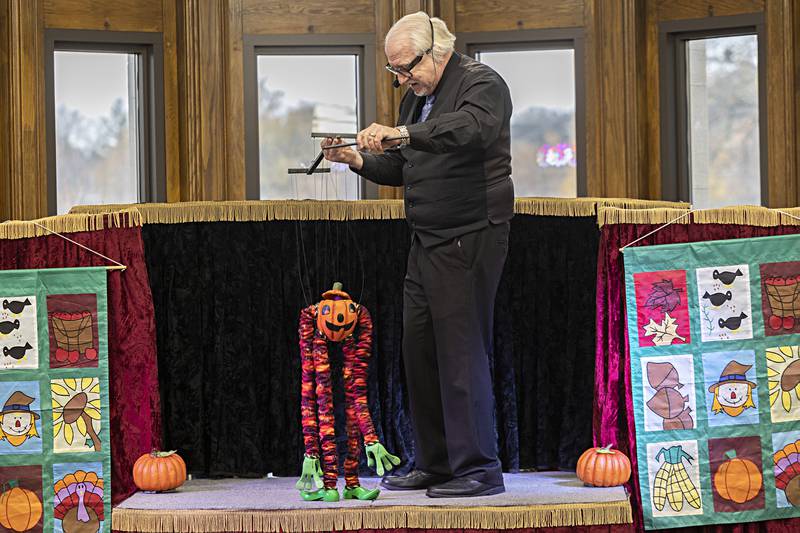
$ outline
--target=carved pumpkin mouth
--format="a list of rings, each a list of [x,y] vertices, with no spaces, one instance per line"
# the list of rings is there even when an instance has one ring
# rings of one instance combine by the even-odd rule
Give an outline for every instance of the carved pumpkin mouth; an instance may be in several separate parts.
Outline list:
[[[325,321],[326,327],[330,329],[331,331],[335,332],[339,331],[343,329],[348,329],[353,326],[354,322],[354,321],[349,322],[349,323],[338,325],[332,323],[328,321]]]

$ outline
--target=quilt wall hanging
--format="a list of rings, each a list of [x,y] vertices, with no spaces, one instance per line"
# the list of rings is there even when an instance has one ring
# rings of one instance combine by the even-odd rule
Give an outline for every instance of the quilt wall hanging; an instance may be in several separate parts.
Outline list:
[[[0,448],[0,530],[22,532],[110,531],[110,455],[108,407],[108,370],[106,268],[62,269],[0,271]]]
[[[765,520],[800,516],[800,235],[626,248],[624,257],[628,337],[639,478],[646,529]]]

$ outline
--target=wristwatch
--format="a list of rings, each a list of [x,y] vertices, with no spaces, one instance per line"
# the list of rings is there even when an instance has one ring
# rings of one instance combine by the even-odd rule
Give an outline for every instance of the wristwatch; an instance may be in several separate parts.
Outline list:
[[[399,131],[400,135],[400,143],[402,146],[407,145],[410,143],[410,136],[407,130],[406,126],[402,125],[395,128]]]

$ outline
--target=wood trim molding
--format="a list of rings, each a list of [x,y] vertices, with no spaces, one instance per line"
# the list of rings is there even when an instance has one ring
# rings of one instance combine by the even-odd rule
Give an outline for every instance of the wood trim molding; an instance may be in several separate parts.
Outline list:
[[[225,143],[219,141],[224,138],[225,120],[223,31],[224,17],[222,4],[203,0],[180,0],[178,7],[178,35],[180,44],[178,61],[179,83],[181,174],[180,196],[182,201],[209,200],[224,200],[226,195],[225,170]]]
[[[163,47],[164,110],[165,140],[164,144],[165,152],[166,202],[177,202],[181,200],[181,138],[179,94],[178,59],[178,22],[177,5],[174,0],[163,0],[162,5]]]
[[[798,149],[796,143],[797,136],[795,71],[796,67],[796,43],[797,39],[795,22],[798,16],[793,0],[772,0],[766,3],[765,18],[767,49],[766,81],[767,101],[767,145],[768,207],[787,207],[799,205],[797,178],[797,167]]]
[[[8,164],[5,172],[0,171],[0,178],[4,178],[0,195],[9,198],[0,217],[15,219],[29,219],[47,216],[47,192],[44,101],[44,17],[42,0],[7,0],[4,7],[8,31],[5,35],[6,43],[8,77],[0,82],[8,85],[4,90],[8,98],[8,109],[7,114],[8,128],[3,134],[8,136],[7,147]]]
[[[226,186],[226,200],[246,200],[246,194],[244,112],[244,76],[243,53],[243,0],[226,0],[223,48],[224,67],[225,113],[223,123],[225,130]]]
[[[587,191],[589,196],[642,198],[649,196],[644,171],[648,168],[647,157],[645,110],[647,88],[644,71],[646,47],[643,4],[635,0],[623,0],[612,2],[600,0],[587,0],[584,6],[587,31],[586,44],[586,71]]]

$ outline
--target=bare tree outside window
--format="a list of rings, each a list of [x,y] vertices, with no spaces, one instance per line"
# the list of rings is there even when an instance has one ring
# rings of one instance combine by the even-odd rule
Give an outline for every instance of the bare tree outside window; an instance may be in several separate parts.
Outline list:
[[[689,160],[692,204],[696,207],[705,208],[744,204],[760,205],[762,196],[760,168],[758,71],[758,44],[756,34],[691,40],[687,42],[686,48],[689,127]]]
[[[55,51],[54,63],[55,130],[56,170],[56,206],[59,214],[68,212],[72,206],[81,204],[130,203],[139,201],[139,160],[136,81],[138,61],[137,54],[64,51]]]
[[[309,175],[301,174],[287,174],[287,168],[308,167],[319,151],[319,140],[310,139],[311,132],[330,132],[353,133],[358,132],[358,57],[353,55],[275,55],[258,55],[257,64],[258,96],[259,178],[261,199],[329,199],[354,200],[359,198],[360,178],[345,165],[323,163],[331,168],[331,173]]]
[[[578,188],[577,175],[577,152],[574,50],[570,49],[543,50],[495,51],[483,51],[476,53],[476,58],[496,70],[506,81],[510,88],[514,109],[511,120],[512,164],[515,196],[576,197]]]

